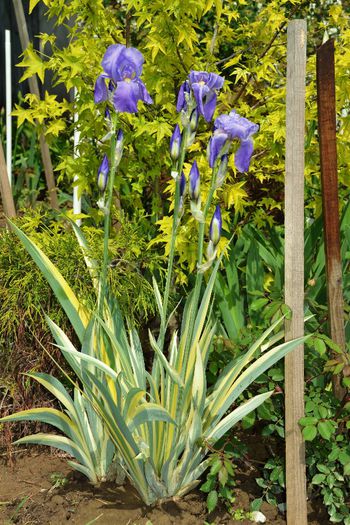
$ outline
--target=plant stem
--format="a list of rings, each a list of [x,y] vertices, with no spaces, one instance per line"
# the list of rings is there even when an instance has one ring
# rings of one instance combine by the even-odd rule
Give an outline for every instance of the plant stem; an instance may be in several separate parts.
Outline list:
[[[218,169],[215,165],[212,171],[212,175],[209,192],[205,206],[203,212],[204,217],[203,222],[199,224],[198,246],[197,257],[197,263],[198,267],[202,264],[203,254],[204,237],[206,220],[208,213],[213,197],[215,190],[215,185],[217,174]],[[194,328],[195,316],[197,311],[202,281],[203,279],[203,273],[197,271],[196,280],[194,289],[193,304],[191,310],[192,314],[191,317],[190,327]],[[192,337],[189,337],[187,347],[188,348],[191,342]]]
[[[163,349],[166,328],[167,314],[171,283],[175,250],[175,245],[179,219],[180,189],[180,181],[186,150],[186,145],[188,134],[188,127],[184,129],[177,169],[178,175],[176,180],[175,195],[174,209],[170,247],[168,262],[166,282],[163,301],[163,315],[162,315],[160,331],[158,339],[158,344],[161,350]]]
[[[104,212],[104,238],[103,261],[101,271],[100,284],[98,302],[98,315],[103,318],[103,310],[106,293],[107,284],[108,254],[108,247],[111,224],[111,215],[113,191],[116,169],[115,151],[116,143],[115,130],[113,130],[113,134],[111,140],[111,166],[108,183],[107,194],[107,201]]]

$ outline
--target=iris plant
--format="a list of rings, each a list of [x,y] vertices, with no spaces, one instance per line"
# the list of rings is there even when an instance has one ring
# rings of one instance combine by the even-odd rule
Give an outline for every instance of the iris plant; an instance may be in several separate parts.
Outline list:
[[[214,127],[214,133],[209,144],[209,165],[213,168],[216,161],[219,157],[227,153],[233,140],[240,139],[240,145],[235,154],[235,165],[238,171],[243,172],[248,171],[253,150],[253,144],[252,135],[258,131],[259,126],[253,123],[247,119],[241,116],[233,110],[229,115],[221,115],[215,120]]]
[[[144,60],[142,53],[134,48],[127,48],[121,44],[115,44],[108,47],[102,61],[103,72],[98,78],[95,85],[94,98],[96,104],[111,98],[116,112],[136,113],[138,111],[137,106],[138,101],[141,100],[149,104],[153,102],[144,84],[140,78]]]
[[[186,81],[181,85],[178,96],[177,103],[177,112],[186,111],[190,104],[190,95],[193,94],[194,100],[199,114],[203,116],[208,123],[212,118],[216,107],[217,93],[222,87],[224,82],[224,78],[214,73],[210,73],[202,71],[191,71]]]
[[[146,368],[140,339],[136,330],[124,322],[116,298],[106,290],[108,247],[114,176],[122,155],[123,133],[116,133],[116,117],[112,114],[110,169],[107,157],[103,159],[98,175],[98,187],[106,192],[104,245],[104,259],[101,272],[81,229],[72,223],[96,290],[98,307],[96,312],[80,302],[59,271],[39,248],[13,223],[12,228],[46,277],[69,318],[81,345],[81,352],[52,320],[47,319],[58,346],[77,377],[73,399],[59,380],[47,374],[29,374],[60,400],[66,412],[51,408],[34,409],[7,416],[0,421],[35,420],[51,424],[63,432],[65,436],[41,433],[23,438],[17,443],[35,443],[53,446],[71,454],[75,460],[69,464],[96,482],[106,477],[114,454],[146,504],[174,496],[182,496],[194,488],[209,465],[206,455],[213,445],[239,421],[272,395],[272,391],[255,396],[232,410],[242,393],[258,377],[300,343],[303,339],[286,342],[271,350],[266,351],[276,339],[275,335],[266,343],[263,355],[252,362],[263,343],[281,322],[277,321],[238,359],[233,359],[220,374],[216,383],[208,390],[205,373],[216,330],[210,307],[220,258],[216,263],[200,298],[203,273],[212,263],[220,240],[222,225],[220,206],[216,206],[210,225],[206,264],[202,264],[205,225],[218,180],[224,178],[230,142],[236,137],[242,142],[235,158],[241,169],[248,168],[253,146],[251,137],[258,127],[234,112],[217,118],[210,149],[211,181],[201,218],[199,214],[198,269],[194,290],[187,299],[180,328],[172,333],[169,349],[165,351],[165,332],[172,315],[168,316],[168,303],[177,228],[184,203],[186,180],[182,171],[186,147],[194,132],[199,113],[209,121],[215,109],[217,90],[222,87],[223,79],[216,74],[192,71],[180,91],[178,105],[188,118],[181,137],[179,127],[175,130],[171,145],[173,166],[177,171],[172,235],[166,284],[163,298],[154,278],[153,284],[161,325],[157,341],[150,331],[149,340],[155,353],[152,372]],[[103,60],[104,73],[98,78],[95,88],[95,101],[106,100],[111,92],[116,111],[136,112],[138,100],[151,101],[148,93],[140,78],[144,58],[138,50],[120,45],[109,46]],[[200,175],[195,161],[190,172],[189,192],[192,205],[200,206]]]

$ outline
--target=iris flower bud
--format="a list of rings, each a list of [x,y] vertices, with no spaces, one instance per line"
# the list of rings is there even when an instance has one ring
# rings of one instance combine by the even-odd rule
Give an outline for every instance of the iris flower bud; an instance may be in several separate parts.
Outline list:
[[[221,206],[217,205],[210,225],[209,232],[209,236],[210,238],[215,248],[219,242],[221,235],[222,224],[222,220],[220,207]]]
[[[224,154],[221,158],[220,164],[217,173],[217,175],[215,187],[218,188],[222,185],[224,180],[227,169],[228,161],[228,154]]]
[[[98,171],[97,182],[98,187],[101,193],[105,191],[107,183],[109,170],[109,164],[107,155],[104,155],[104,157]]]
[[[174,131],[170,140],[170,154],[173,161],[177,161],[179,157],[180,153],[181,143],[181,134],[180,129],[178,125],[176,125]]]
[[[189,188],[190,198],[191,200],[197,202],[200,196],[200,176],[198,168],[197,163],[198,162],[194,161],[190,172],[190,176],[189,180],[190,184],[190,190]]]
[[[197,108],[195,108],[192,112],[190,118],[190,128],[191,132],[193,132],[197,130],[199,115]]]
[[[123,148],[124,136],[122,129],[119,129],[117,133],[115,151],[115,158],[116,166],[118,166],[122,157]]]
[[[184,195],[186,187],[186,179],[184,174],[182,171],[180,179],[180,197],[182,198]]]

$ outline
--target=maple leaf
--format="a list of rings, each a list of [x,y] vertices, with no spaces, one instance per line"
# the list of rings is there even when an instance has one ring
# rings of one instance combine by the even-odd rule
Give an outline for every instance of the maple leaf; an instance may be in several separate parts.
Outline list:
[[[16,66],[26,68],[26,70],[22,76],[20,80],[21,82],[37,74],[43,84],[44,80],[45,72],[46,67],[45,64],[38,55],[34,49],[32,44],[31,43],[23,53],[24,59]]]

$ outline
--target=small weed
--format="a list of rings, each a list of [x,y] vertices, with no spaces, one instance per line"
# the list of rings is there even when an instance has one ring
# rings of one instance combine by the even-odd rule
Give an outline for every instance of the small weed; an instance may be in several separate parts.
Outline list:
[[[55,472],[51,474],[50,479],[52,486],[50,489],[50,491],[51,491],[57,488],[63,487],[68,483],[68,479],[65,476],[65,475],[59,472]]]

